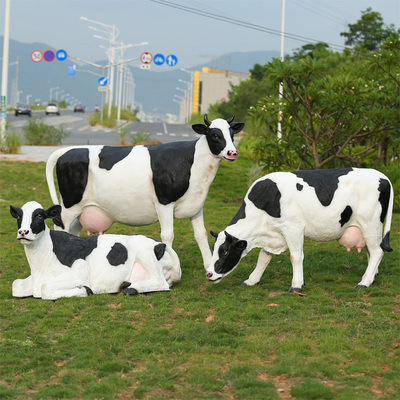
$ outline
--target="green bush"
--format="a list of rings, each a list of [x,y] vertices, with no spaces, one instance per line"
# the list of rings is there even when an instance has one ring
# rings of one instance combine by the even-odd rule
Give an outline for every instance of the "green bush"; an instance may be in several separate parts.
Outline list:
[[[57,128],[53,126],[47,125],[40,119],[29,119],[27,125],[22,128],[23,130],[26,144],[31,145],[59,145],[62,143],[62,139],[66,138],[69,134],[68,132],[64,131],[63,127]]]
[[[6,147],[3,151],[8,154],[15,154],[19,153],[20,148],[22,144],[20,136],[18,135],[14,132],[10,132],[7,136],[6,141]]]

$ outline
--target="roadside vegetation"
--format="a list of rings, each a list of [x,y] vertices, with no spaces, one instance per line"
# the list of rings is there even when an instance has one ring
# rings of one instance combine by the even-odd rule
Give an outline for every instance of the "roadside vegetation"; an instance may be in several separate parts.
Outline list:
[[[64,130],[63,126],[57,127],[45,124],[43,120],[39,118],[33,118],[28,120],[27,124],[23,128],[24,140],[25,144],[30,145],[60,145],[63,139],[67,137],[70,134]]]
[[[110,117],[108,115],[108,105],[106,104],[103,109],[103,121],[102,126],[110,128],[115,128],[117,125],[117,114],[118,108],[112,105]],[[137,110],[129,108],[123,108],[120,112],[120,120],[129,122],[133,121],[137,121]],[[101,125],[101,112],[96,112],[90,116],[89,122],[91,126]]]
[[[28,276],[29,270],[22,245],[16,240],[17,223],[9,214],[9,205],[22,206],[26,201],[37,200],[46,208],[51,204],[45,179],[45,163],[2,161],[0,165],[1,202],[0,207],[0,303],[0,399],[21,399],[66,398],[83,399],[106,398],[159,399],[289,399],[391,399],[397,398],[400,381],[399,315],[400,311],[399,283],[400,215],[395,213],[391,231],[391,245],[395,251],[384,255],[376,282],[368,290],[356,291],[355,287],[365,270],[367,259],[366,251],[349,253],[335,242],[327,243],[305,242],[305,297],[288,293],[293,272],[288,252],[273,258],[259,285],[252,287],[239,287],[255,266],[258,252],[254,250],[244,259],[236,270],[218,285],[212,285],[206,280],[199,251],[189,221],[176,219],[174,247],[180,257],[183,274],[182,279],[171,291],[128,297],[121,294],[62,299],[53,302],[30,298],[20,299],[11,297],[12,280]],[[242,157],[233,163],[222,163],[207,198],[204,211],[206,228],[216,231],[224,229],[236,212],[247,189],[247,175],[254,164]],[[159,224],[135,228],[116,224],[108,233],[141,233],[159,240]]]

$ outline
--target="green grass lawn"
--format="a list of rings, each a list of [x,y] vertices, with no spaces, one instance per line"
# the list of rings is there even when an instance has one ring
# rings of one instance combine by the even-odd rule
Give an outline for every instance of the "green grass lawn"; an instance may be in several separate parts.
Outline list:
[[[0,399],[8,399],[245,399],[400,399],[400,334],[399,325],[400,303],[399,284],[400,216],[396,214],[392,223],[391,242],[394,252],[385,254],[379,269],[380,273],[372,287],[361,292],[354,289],[366,269],[366,251],[348,253],[336,243],[307,242],[305,246],[305,297],[287,293],[291,284],[292,272],[288,252],[273,258],[259,285],[254,287],[239,287],[255,266],[258,250],[253,250],[235,271],[217,285],[209,284],[205,278],[201,257],[188,220],[176,221],[174,247],[180,257],[183,279],[169,291],[131,297],[121,295],[97,295],[86,298],[65,298],[54,301],[12,298],[11,285],[14,279],[29,276],[29,269],[22,245],[16,241],[16,223],[9,213],[10,204],[20,207],[29,200],[39,201],[46,208],[52,205],[45,182],[45,163],[0,161],[0,365]],[[204,207],[206,229],[217,231],[224,229],[236,212],[246,191],[246,174],[252,164],[243,158],[233,163],[222,163]],[[159,239],[159,224],[137,228],[115,224],[109,233],[140,233]]]

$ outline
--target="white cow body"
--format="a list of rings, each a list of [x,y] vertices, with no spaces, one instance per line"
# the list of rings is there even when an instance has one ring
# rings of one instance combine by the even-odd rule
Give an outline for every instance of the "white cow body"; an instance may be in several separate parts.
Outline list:
[[[206,119],[206,125],[193,125],[194,130],[203,135],[199,140],[191,142],[179,142],[153,146],[116,147],[102,146],[92,146],[70,147],[58,150],[51,155],[46,165],[46,175],[53,204],[59,204],[53,174],[56,167],[62,210],[63,229],[77,235],[83,226],[89,233],[94,232],[104,233],[115,222],[133,226],[147,225],[159,221],[161,229],[161,240],[172,247],[173,237],[173,219],[191,219],[195,237],[203,257],[204,267],[208,266],[211,256],[203,219],[203,208],[209,188],[215,177],[221,160],[233,161],[238,157],[233,142],[233,135],[243,129],[243,124],[219,119],[210,122]]]
[[[31,270],[30,276],[25,279],[18,279],[13,282],[12,289],[13,296],[18,297],[32,296],[45,299],[56,299],[60,297],[84,296],[100,293],[116,293],[120,291],[130,294],[169,290],[172,284],[180,280],[181,272],[178,256],[171,247],[141,235],[130,236],[122,235],[111,235],[93,236],[89,238],[80,238],[65,232],[51,231],[44,222],[45,218],[58,218],[61,206],[54,206],[45,211],[39,203],[29,202],[21,208],[11,207],[11,213],[18,221],[19,226],[17,238],[24,244],[26,256]]]
[[[253,285],[258,283],[273,254],[279,254],[289,248],[291,261],[293,266],[293,277],[291,290],[301,291],[304,282],[303,275],[303,244],[305,239],[321,242],[336,240],[349,251],[353,246],[359,251],[366,246],[368,251],[369,261],[367,270],[357,288],[368,287],[372,284],[384,251],[391,251],[389,239],[393,202],[393,188],[387,177],[375,170],[350,168],[346,169],[271,173],[254,182],[247,193],[240,210],[224,232],[218,234],[210,267],[207,271],[208,280],[218,282],[238,265],[240,259],[256,246],[261,249],[257,266],[244,285]],[[382,240],[383,221],[386,216],[386,223]]]

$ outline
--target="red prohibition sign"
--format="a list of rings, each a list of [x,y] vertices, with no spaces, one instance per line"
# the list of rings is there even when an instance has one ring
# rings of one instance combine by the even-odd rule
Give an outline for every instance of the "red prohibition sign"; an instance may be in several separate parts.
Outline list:
[[[54,61],[55,57],[55,53],[51,50],[48,50],[44,52],[44,60],[48,62],[50,62]]]
[[[36,50],[31,53],[31,60],[36,63],[38,63],[42,61],[43,57],[42,51]]]
[[[153,55],[152,54],[148,52],[145,52],[141,54],[140,59],[143,64],[149,64],[151,63],[153,59]]]

